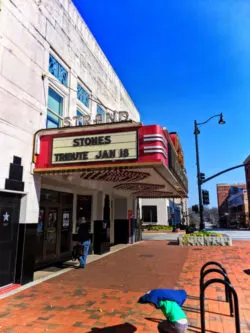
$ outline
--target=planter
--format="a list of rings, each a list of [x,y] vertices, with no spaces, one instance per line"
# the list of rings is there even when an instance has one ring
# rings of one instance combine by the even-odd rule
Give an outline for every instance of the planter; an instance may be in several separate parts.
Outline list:
[[[230,236],[223,234],[225,235],[219,236],[191,236],[193,235],[186,236],[186,235],[178,237],[178,244],[181,246],[232,246],[232,240]]]

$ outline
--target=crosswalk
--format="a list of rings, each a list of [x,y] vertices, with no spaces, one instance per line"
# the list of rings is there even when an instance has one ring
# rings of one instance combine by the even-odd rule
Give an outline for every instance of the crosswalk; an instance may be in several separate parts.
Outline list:
[[[144,240],[164,240],[173,241],[177,240],[180,235],[183,235],[183,232],[182,234],[176,233],[164,233],[160,234],[152,233],[143,233],[142,238]]]
[[[237,230],[219,229],[212,229],[211,231],[217,232],[231,236],[233,240],[250,240],[250,230]]]
[[[212,231],[224,234],[226,234],[232,237],[232,240],[249,240],[250,242],[250,230],[238,230],[218,229],[209,229],[209,231]],[[173,241],[177,240],[180,235],[183,235],[183,233],[158,233],[160,234],[152,233],[143,233],[142,238],[144,240],[162,240]]]

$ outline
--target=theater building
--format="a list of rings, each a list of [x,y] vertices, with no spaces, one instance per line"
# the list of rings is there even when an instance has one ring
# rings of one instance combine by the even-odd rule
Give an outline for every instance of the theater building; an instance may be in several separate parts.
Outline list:
[[[14,283],[24,284],[32,280],[34,271],[43,266],[68,259],[71,253],[73,236],[76,230],[77,222],[83,217],[90,222],[94,238],[92,251],[99,253],[107,252],[112,244],[133,242],[136,225],[133,218],[138,216],[138,197],[165,198],[170,197],[183,198],[187,196],[187,185],[186,176],[178,160],[178,154],[166,129],[158,125],[142,126],[139,113],[118,77],[80,15],[70,0],[12,1],[2,0],[0,4],[1,66],[0,70],[1,98],[0,123],[0,287]]]

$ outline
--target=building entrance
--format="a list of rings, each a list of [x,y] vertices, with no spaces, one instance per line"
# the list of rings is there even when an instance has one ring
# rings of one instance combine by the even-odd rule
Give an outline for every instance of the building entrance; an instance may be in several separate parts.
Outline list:
[[[17,247],[17,242],[18,228],[20,208],[20,196],[7,193],[0,193],[0,287],[14,282],[15,278],[15,267]]]
[[[69,193],[53,191],[52,190],[42,189],[41,193],[39,215],[39,219],[37,229],[37,249],[36,264],[38,265],[44,262],[49,262],[61,259],[71,251],[72,223],[73,199],[73,194]]]
[[[86,222],[91,224],[92,214],[92,196],[88,195],[78,195],[77,198],[77,224],[78,226],[82,218],[85,218]]]

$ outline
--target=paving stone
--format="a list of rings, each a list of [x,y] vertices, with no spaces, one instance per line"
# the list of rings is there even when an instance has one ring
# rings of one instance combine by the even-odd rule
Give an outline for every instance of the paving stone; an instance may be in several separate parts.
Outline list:
[[[187,247],[167,246],[165,241],[147,241],[125,249],[88,265],[85,271],[74,270],[46,281],[11,297],[0,300],[0,332],[15,333],[30,332],[98,332],[97,328],[104,332],[133,332],[134,327],[139,332],[157,332],[157,325],[163,318],[161,312],[148,305],[141,305],[136,302],[141,294],[153,288],[184,288],[188,294],[188,298],[183,307],[188,317],[189,323],[189,332],[200,332],[199,289],[199,272],[202,265],[206,262],[212,260],[219,261],[227,269],[229,277],[237,292],[240,302],[242,333],[249,332],[250,322],[250,275],[245,273],[250,267],[250,242],[233,242],[233,247],[208,247],[204,249]],[[229,304],[225,302],[224,288],[218,285],[207,288],[205,305],[206,311],[207,332],[228,333],[235,333],[234,318],[229,317]],[[150,253],[152,257],[142,256]]]

